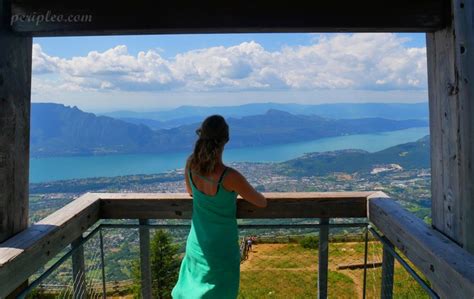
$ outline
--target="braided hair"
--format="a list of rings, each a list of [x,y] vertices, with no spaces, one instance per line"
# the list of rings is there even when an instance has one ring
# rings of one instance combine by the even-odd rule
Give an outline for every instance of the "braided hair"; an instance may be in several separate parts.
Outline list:
[[[205,175],[212,173],[214,171],[218,161],[217,160],[219,154],[223,147],[229,140],[229,128],[224,118],[219,115],[213,115],[206,118],[196,132],[199,137],[195,144],[194,150],[189,159],[190,168],[200,174]]]

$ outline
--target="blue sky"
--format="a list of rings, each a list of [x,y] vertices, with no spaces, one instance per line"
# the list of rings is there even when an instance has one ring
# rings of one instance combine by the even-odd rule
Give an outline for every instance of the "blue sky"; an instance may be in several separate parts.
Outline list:
[[[212,46],[223,46],[227,47],[251,40],[256,41],[270,51],[275,51],[286,45],[309,45],[315,34],[307,34],[283,33],[281,34],[211,34],[205,35],[201,34],[165,35],[146,35],[124,36],[108,36],[72,37],[46,38],[35,38],[35,42],[41,45],[44,51],[51,55],[67,58],[85,55],[91,51],[104,51],[113,47],[123,44],[127,45],[130,53],[135,55],[140,51],[157,48],[162,49],[167,57],[172,57],[179,53],[195,49],[211,47]],[[407,46],[416,47],[425,47],[425,34],[417,34],[399,33],[398,36],[408,38]]]
[[[33,73],[33,102],[54,102],[78,106],[86,110],[99,112],[128,109],[141,111],[163,109],[184,105],[235,105],[253,102],[289,102],[312,103],[337,102],[418,102],[427,100],[425,34],[293,34],[220,34],[198,35],[156,35],[40,38],[34,38]]]

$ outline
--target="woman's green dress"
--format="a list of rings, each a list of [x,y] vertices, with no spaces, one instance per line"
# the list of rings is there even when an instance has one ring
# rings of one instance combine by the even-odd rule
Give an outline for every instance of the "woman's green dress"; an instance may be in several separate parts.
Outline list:
[[[221,184],[228,168],[226,168],[218,181],[217,192],[214,196],[207,195],[198,190],[192,181],[192,173],[189,171],[189,179],[192,187],[193,201],[192,224],[187,240],[185,254],[180,269],[178,280],[172,291],[172,298],[214,298],[219,299],[236,298],[239,290],[240,272],[240,252],[238,244],[238,230],[236,216],[236,203],[237,193],[228,191]]]

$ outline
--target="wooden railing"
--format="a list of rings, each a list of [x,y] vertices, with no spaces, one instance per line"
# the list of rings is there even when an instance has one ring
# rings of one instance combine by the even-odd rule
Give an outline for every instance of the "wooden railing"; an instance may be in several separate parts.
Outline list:
[[[265,193],[269,205],[265,208],[258,208],[242,200],[238,201],[237,218],[320,218],[323,225],[320,229],[320,260],[319,266],[324,268],[324,262],[327,258],[323,240],[327,233],[323,226],[331,218],[362,218],[367,217],[376,229],[397,248],[428,278],[435,289],[442,297],[470,298],[474,297],[474,257],[417,218],[381,192],[350,192],[318,193]],[[187,194],[176,193],[156,194],[140,194],[88,193],[6,241],[0,245],[0,297],[5,297],[22,284],[34,273],[66,247],[82,238],[83,233],[101,219],[141,219],[141,224],[146,224],[147,219],[190,219],[192,211],[192,198]],[[320,279],[320,283],[324,294],[325,282]],[[390,272],[390,263],[384,267]],[[393,276],[384,279],[393,280]],[[391,261],[389,257],[383,260]]]
[[[437,294],[443,298],[474,298],[474,256],[436,230],[430,227],[420,219],[403,208],[390,198],[377,196],[368,201],[368,217],[370,222],[428,278]]]

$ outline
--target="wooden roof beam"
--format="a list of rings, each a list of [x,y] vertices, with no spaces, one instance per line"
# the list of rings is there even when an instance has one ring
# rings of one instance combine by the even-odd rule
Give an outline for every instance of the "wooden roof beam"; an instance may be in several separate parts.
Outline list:
[[[449,0],[397,0],[385,1],[375,0],[305,1],[299,0],[290,2],[269,0],[249,1],[218,1],[214,0],[192,1],[165,1],[157,2],[142,0],[137,0],[132,3],[107,0],[98,1],[84,0],[59,1],[55,0],[11,0],[11,20],[10,25],[15,32],[38,36],[99,35],[126,34],[168,34],[191,33],[234,33],[257,32],[429,32],[444,28],[449,20],[450,10]],[[76,17],[76,21],[67,19]]]

